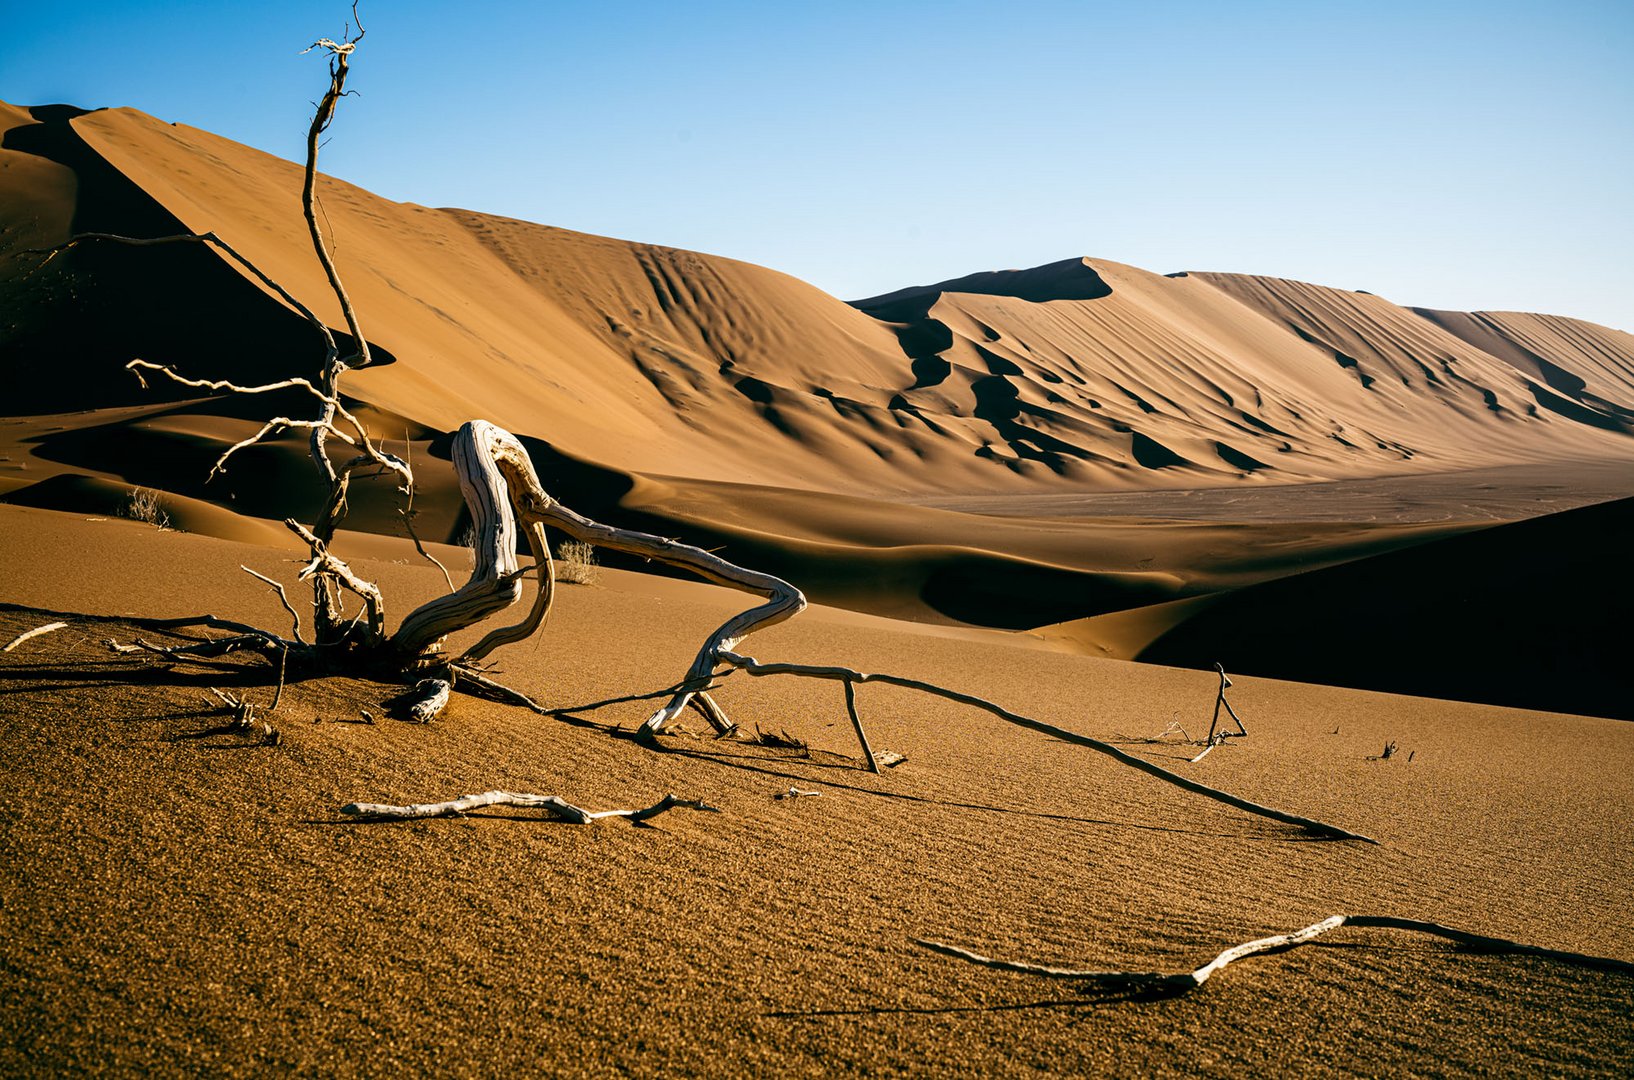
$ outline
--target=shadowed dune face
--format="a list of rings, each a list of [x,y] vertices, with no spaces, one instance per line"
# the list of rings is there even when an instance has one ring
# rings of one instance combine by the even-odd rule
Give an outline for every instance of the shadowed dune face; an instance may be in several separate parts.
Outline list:
[[[1634,499],[1623,499],[1495,527],[1203,597],[1094,619],[1052,632],[1108,654],[1168,665],[1205,668],[1220,660],[1235,671],[1299,681],[1634,720],[1634,669],[1627,663],[1628,613],[1634,606],[1634,586],[1620,570],[1634,520]]]

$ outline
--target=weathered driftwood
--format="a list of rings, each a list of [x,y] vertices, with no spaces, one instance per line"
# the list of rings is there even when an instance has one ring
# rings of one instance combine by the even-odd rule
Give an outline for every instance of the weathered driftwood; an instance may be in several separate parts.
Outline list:
[[[429,723],[439,715],[448,703],[452,687],[449,681],[442,679],[424,679],[417,683],[410,693],[417,696],[408,705],[408,713],[411,720],[417,723]]]
[[[1252,803],[1195,783],[1100,742],[1013,713],[987,701],[916,680],[805,665],[764,665],[732,652],[748,634],[782,622],[804,609],[807,600],[795,586],[772,575],[744,569],[690,544],[593,522],[554,501],[542,488],[526,450],[513,435],[480,419],[464,424],[453,440],[453,462],[477,529],[477,564],[467,584],[414,610],[387,640],[384,607],[378,588],[360,578],[328,549],[344,512],[353,470],[370,464],[396,476],[410,501],[415,487],[409,463],[380,448],[342,401],[338,383],[345,371],[370,363],[370,348],[320,229],[316,207],[317,155],[344,89],[351,56],[364,33],[360,23],[356,35],[313,43],[328,56],[330,83],[310,124],[301,203],[310,239],[350,331],[354,353],[342,357],[333,332],[305,305],[213,234],[136,239],[105,234],[85,234],[51,250],[51,254],[90,238],[142,245],[186,242],[207,243],[225,252],[311,323],[324,341],[325,357],[317,379],[294,378],[252,387],[185,377],[167,367],[137,360],[128,365],[140,379],[144,370],[157,372],[184,386],[253,394],[301,388],[320,404],[316,419],[276,417],[220,455],[213,471],[220,471],[237,451],[287,429],[308,431],[312,457],[331,491],[313,526],[285,522],[308,546],[312,556],[299,577],[314,584],[315,643],[309,646],[245,626],[236,638],[164,648],[138,641],[138,647],[173,658],[218,654],[240,646],[279,651],[281,666],[291,655],[328,661],[343,650],[320,651],[337,646],[393,662],[403,671],[435,665],[448,675],[454,688],[549,712],[526,695],[493,680],[474,668],[495,649],[530,636],[543,624],[553,600],[553,574],[544,528],[551,525],[578,541],[689,570],[709,582],[764,597],[766,602],[735,615],[707,637],[668,701],[645,720],[639,733],[649,739],[689,706],[701,712],[718,733],[730,733],[734,725],[707,691],[720,663],[727,663],[755,675],[790,674],[842,680],[847,710],[870,770],[879,770],[856,707],[854,682],[885,681],[980,707],[1012,723],[1098,750],[1186,790],[1326,836],[1367,840],[1358,834]],[[478,623],[519,601],[526,572],[516,561],[518,527],[534,556],[538,587],[529,612],[515,624],[491,631],[451,663],[441,653],[447,636]],[[365,625],[344,618],[342,588],[363,598]],[[354,456],[337,467],[326,451],[331,436],[353,448]]]
[[[60,621],[55,621],[24,632],[18,635],[2,648],[0,648],[0,652],[9,652],[25,642],[67,627],[68,623]]]
[[[1225,695],[1225,690],[1233,685],[1221,663],[1216,662],[1215,667],[1220,680],[1210,728],[1201,752],[1192,759],[1189,763],[1198,763],[1210,753],[1213,748],[1224,743],[1229,738],[1245,737],[1248,733],[1241,719],[1235,712]],[[1236,724],[1237,731],[1218,731],[1220,710],[1222,705]]]
[[[457,815],[489,806],[509,806],[543,810],[560,819],[577,824],[587,824],[600,819],[618,817],[638,822],[648,820],[672,809],[681,808],[718,813],[719,809],[698,800],[681,800],[671,793],[647,808],[634,810],[619,809],[592,812],[569,803],[557,796],[510,792],[495,790],[438,803],[402,805],[354,803],[341,807],[341,814],[371,819],[386,820],[423,819]]]
[[[1125,752],[1108,743],[1015,713],[985,699],[919,680],[881,673],[863,673],[842,667],[783,663],[766,663],[722,649],[717,651],[716,659],[755,676],[791,675],[856,683],[877,682],[920,691],[982,709],[1009,723],[1095,750],[1180,788],[1247,812],[1297,826],[1316,835],[1339,839],[1378,843],[1373,839],[1332,825],[1261,805],[1204,785]]]
[[[1216,972],[1244,957],[1299,946],[1342,926],[1365,928],[1391,928],[1437,936],[1481,952],[1535,956],[1574,965],[1634,975],[1634,962],[1546,948],[1479,934],[1429,922],[1385,916],[1334,915],[1293,932],[1258,939],[1228,948],[1195,970],[1183,972],[1128,972],[1064,968],[988,957],[965,949],[926,939],[915,939],[915,943],[936,952],[991,968],[1050,978],[1092,982],[1105,987],[1168,994],[1184,993],[1202,985]]]

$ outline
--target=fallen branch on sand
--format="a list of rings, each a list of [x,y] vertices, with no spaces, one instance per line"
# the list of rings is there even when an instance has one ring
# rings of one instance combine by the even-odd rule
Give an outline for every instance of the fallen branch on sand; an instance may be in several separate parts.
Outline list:
[[[9,652],[25,642],[34,638],[42,636],[67,627],[67,622],[56,621],[46,624],[18,635],[2,648],[0,648],[0,652]]]
[[[341,808],[341,814],[376,820],[409,820],[461,815],[472,810],[493,806],[509,806],[544,810],[559,819],[577,824],[587,824],[600,819],[618,817],[644,822],[672,809],[682,808],[719,814],[719,809],[697,800],[683,800],[670,793],[652,806],[636,810],[589,811],[569,803],[557,796],[510,792],[494,790],[439,803],[402,805],[352,803]]]
[[[783,663],[765,663],[725,650],[716,653],[718,659],[753,676],[793,675],[810,678],[838,680],[848,684],[877,682],[920,691],[985,710],[1008,723],[1094,750],[1173,785],[1244,811],[1300,827],[1314,834],[1331,838],[1376,843],[1372,838],[1324,823],[1261,805],[1193,781],[1119,749],[1111,744],[1018,714],[985,699],[919,680],[881,673],[863,673],[842,667]]]
[[[1223,744],[1228,738],[1246,737],[1247,733],[1242,721],[1226,698],[1225,690],[1233,685],[1220,662],[1216,662],[1214,666],[1219,675],[1220,682],[1209,732],[1204,741],[1204,749],[1188,763],[1197,764],[1218,745]],[[1237,731],[1218,731],[1220,710],[1223,706],[1237,726]]]
[[[914,943],[938,953],[991,968],[1050,978],[1087,981],[1109,989],[1121,989],[1158,994],[1181,994],[1203,985],[1211,975],[1236,961],[1249,956],[1299,946],[1339,927],[1388,928],[1427,934],[1447,939],[1474,951],[1534,956],[1568,964],[1634,975],[1634,962],[1546,948],[1474,933],[1429,922],[1385,916],[1351,915],[1339,914],[1290,933],[1266,937],[1228,948],[1201,967],[1187,972],[1125,972],[1061,968],[1018,961],[993,959],[955,946],[918,938]]]

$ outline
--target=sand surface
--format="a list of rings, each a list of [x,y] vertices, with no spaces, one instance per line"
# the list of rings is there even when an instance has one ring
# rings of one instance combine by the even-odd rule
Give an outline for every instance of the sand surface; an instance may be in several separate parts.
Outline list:
[[[875,744],[909,756],[877,778],[861,770],[835,688],[780,679],[728,684],[720,698],[739,720],[809,739],[809,755],[676,733],[654,752],[619,736],[645,713],[635,704],[556,721],[465,698],[429,728],[383,719],[388,686],[335,677],[290,685],[274,719],[283,741],[254,747],[204,705],[207,685],[270,699],[270,671],[257,661],[205,672],[113,657],[99,643],[134,631],[80,620],[0,656],[4,946],[3,1071],[529,1071],[582,1075],[739,1072],[932,1074],[1093,1072],[1613,1072],[1629,1060],[1634,981],[1541,961],[1475,955],[1389,931],[1344,931],[1314,947],[1243,962],[1183,1000],[1132,1000],[969,966],[916,948],[915,936],[1036,961],[1132,968],[1191,967],[1226,945],[1347,911],[1429,919],[1552,946],[1632,959],[1628,882],[1634,728],[1624,723],[1240,678],[1231,694],[1253,735],[1187,766],[1183,747],[1138,742],[1174,721],[1205,726],[1215,687],[1208,674],[1082,657],[820,609],[754,639],[760,656],[848,664],[943,680],[1082,733],[1109,739],[1210,784],[1378,837],[1380,847],[1321,841],[1178,791],[1091,753],[918,694],[864,687],[861,702]],[[0,508],[6,566],[0,602],[68,611],[168,615],[201,609],[278,626],[282,612],[237,569],[240,562],[288,578],[293,553],[48,511]],[[719,589],[607,572],[605,584],[566,588],[543,640],[503,651],[505,677],[554,706],[660,685],[684,667],[701,633],[742,603]],[[580,828],[505,809],[416,824],[356,825],[336,813],[347,801],[433,801],[495,787],[559,794],[594,809],[644,805],[671,791],[720,806],[719,816],[676,811],[641,829],[614,820]],[[357,560],[401,610],[441,588],[440,574],[399,557]],[[47,620],[34,610],[0,609],[3,639]],[[821,796],[775,801],[791,785]]]

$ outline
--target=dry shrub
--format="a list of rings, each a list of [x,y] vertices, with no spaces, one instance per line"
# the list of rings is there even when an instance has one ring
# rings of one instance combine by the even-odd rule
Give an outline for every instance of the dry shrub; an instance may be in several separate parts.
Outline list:
[[[168,513],[163,510],[160,495],[157,491],[143,488],[132,488],[127,504],[121,512],[126,518],[151,524],[160,529],[166,529],[171,525]]]
[[[558,545],[555,558],[555,579],[560,582],[589,585],[597,581],[598,571],[594,548],[591,544],[575,540],[565,540]]]

